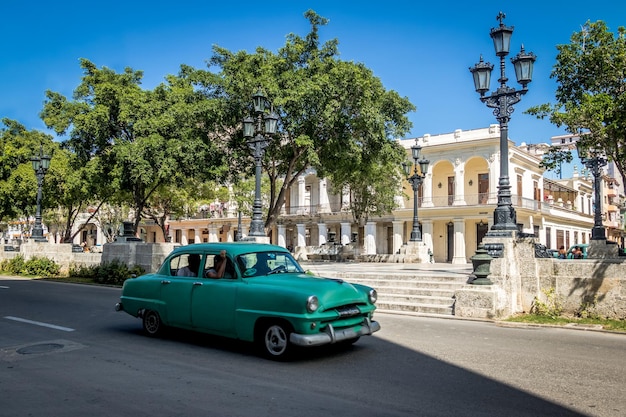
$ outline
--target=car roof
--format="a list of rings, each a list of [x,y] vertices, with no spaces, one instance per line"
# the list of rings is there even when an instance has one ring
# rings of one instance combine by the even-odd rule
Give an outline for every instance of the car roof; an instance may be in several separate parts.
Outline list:
[[[286,248],[279,246],[265,243],[261,243],[250,241],[242,241],[240,242],[216,242],[192,244],[176,247],[172,252],[172,254],[181,252],[186,253],[200,253],[211,252],[216,253],[222,250],[226,251],[228,255],[233,256],[255,252],[277,251],[288,252]]]

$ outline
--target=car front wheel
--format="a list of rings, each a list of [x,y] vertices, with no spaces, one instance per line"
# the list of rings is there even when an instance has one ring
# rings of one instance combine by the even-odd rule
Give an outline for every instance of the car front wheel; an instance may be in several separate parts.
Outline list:
[[[281,360],[287,359],[290,355],[293,348],[289,340],[290,335],[292,332],[291,327],[288,323],[280,322],[274,322],[263,326],[262,331],[257,334],[259,338],[257,341],[262,354],[270,359]]]
[[[164,326],[159,315],[156,311],[146,310],[143,315],[143,328],[146,333],[150,336],[155,336],[159,335],[162,331]]]

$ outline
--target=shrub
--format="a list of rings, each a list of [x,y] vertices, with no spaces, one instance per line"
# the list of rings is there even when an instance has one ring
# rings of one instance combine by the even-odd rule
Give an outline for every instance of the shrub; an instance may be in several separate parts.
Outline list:
[[[531,313],[536,315],[548,317],[555,319],[561,315],[563,311],[562,301],[556,292],[554,287],[547,289],[543,289],[542,291],[546,297],[546,301],[544,302],[535,297],[531,309]]]
[[[125,264],[117,260],[114,260],[110,262],[91,266],[72,266],[69,271],[69,276],[72,278],[86,278],[100,284],[115,285],[121,285],[128,278],[132,275],[140,275],[145,272],[141,267],[137,266],[130,268]]]
[[[6,259],[0,262],[0,271],[15,275],[28,275],[46,277],[58,276],[61,267],[51,259],[44,257],[34,257],[26,261],[21,254],[10,259]]]
[[[25,273],[29,275],[39,276],[44,277],[50,277],[57,276],[60,271],[60,267],[57,263],[50,259],[45,257],[34,257],[25,262]]]
[[[3,260],[0,264],[0,269],[4,272],[15,275],[19,275],[22,274],[25,268],[25,261],[24,257],[20,254],[12,258]]]

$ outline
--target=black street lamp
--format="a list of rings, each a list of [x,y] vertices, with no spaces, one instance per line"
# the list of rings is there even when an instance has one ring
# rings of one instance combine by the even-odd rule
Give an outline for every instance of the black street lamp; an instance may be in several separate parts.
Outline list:
[[[494,222],[488,236],[511,236],[513,231],[517,230],[516,214],[512,205],[510,188],[508,154],[508,123],[514,110],[512,106],[521,100],[521,96],[527,92],[527,84],[531,82],[533,67],[536,56],[532,53],[526,53],[522,44],[520,53],[510,60],[514,66],[517,80],[522,86],[522,90],[517,90],[506,85],[508,79],[505,74],[505,58],[509,53],[510,41],[514,27],[504,26],[503,21],[505,14],[500,12],[497,17],[500,22],[499,27],[491,29],[490,35],[493,40],[496,54],[500,59],[500,85],[495,92],[488,96],[484,96],[489,90],[490,79],[493,65],[484,62],[481,55],[480,62],[470,69],[473,76],[476,91],[480,94],[480,100],[490,108],[494,109],[493,113],[500,124],[500,176],[498,186],[498,198],[497,207],[494,212]]]
[[[31,158],[32,165],[37,179],[38,186],[36,204],[36,209],[35,224],[31,236],[34,241],[41,242],[46,242],[47,240],[43,235],[42,219],[41,212],[42,190],[42,185],[45,174],[49,168],[51,157],[43,154],[43,150],[41,147],[39,156]]]
[[[406,162],[402,163],[403,170],[407,177],[407,181],[411,184],[414,194],[413,223],[410,240],[412,242],[422,242],[422,236],[419,228],[418,215],[418,190],[427,172],[430,161],[420,157],[421,148],[417,143],[411,147],[412,152],[413,164]],[[413,165],[413,175],[411,175],[411,165]],[[419,173],[418,170],[418,165],[419,167]]]
[[[261,177],[262,159],[269,140],[266,135],[270,136],[275,135],[278,117],[271,108],[271,104],[260,89],[253,95],[254,113],[256,120],[250,116],[243,119],[243,133],[253,154],[255,161],[255,198],[253,206],[253,214],[251,222],[249,235],[255,237],[266,237],[262,216],[261,185]],[[270,114],[265,114],[267,109]]]
[[[602,223],[602,208],[601,175],[601,168],[607,164],[607,159],[598,152],[593,150],[588,150],[578,146],[578,151],[581,161],[592,173],[594,180],[594,225],[592,229],[592,235],[591,240],[601,240],[606,241],[606,231]]]

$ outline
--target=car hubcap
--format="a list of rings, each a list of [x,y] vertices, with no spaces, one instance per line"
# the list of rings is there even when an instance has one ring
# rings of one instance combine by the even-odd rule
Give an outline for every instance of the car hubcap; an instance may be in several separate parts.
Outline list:
[[[281,355],[286,350],[288,342],[286,332],[279,326],[275,325],[268,328],[266,332],[265,340],[265,344],[268,352],[274,355]]]
[[[146,322],[146,327],[148,331],[148,332],[153,333],[157,331],[159,325],[158,321],[158,317],[154,314],[151,314],[147,317]]]

